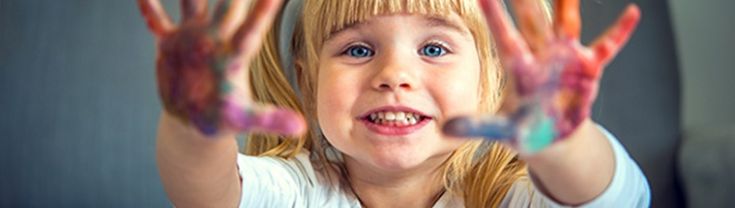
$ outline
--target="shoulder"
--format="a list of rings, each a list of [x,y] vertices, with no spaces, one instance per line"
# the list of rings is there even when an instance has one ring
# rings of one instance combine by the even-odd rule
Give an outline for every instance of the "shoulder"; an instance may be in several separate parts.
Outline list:
[[[532,181],[529,177],[521,177],[515,181],[511,187],[507,192],[505,197],[501,203],[500,207],[563,207],[546,196],[536,188]]]
[[[355,201],[350,198],[336,187],[329,185],[336,183],[331,183],[319,172],[314,169],[308,152],[302,152],[292,158],[286,159],[285,158],[264,156],[260,157],[250,156],[238,154],[238,169],[242,182],[241,203],[241,207],[277,207],[299,205],[295,207],[314,207],[318,206],[339,207],[354,207]]]

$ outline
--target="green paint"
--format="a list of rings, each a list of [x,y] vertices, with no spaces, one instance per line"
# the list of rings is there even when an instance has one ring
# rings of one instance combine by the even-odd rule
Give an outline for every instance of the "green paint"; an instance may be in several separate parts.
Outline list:
[[[230,93],[231,92],[233,87],[232,86],[229,82],[225,76],[226,76],[228,64],[227,60],[228,60],[227,56],[216,56],[215,55],[213,63],[212,61],[210,65],[211,66],[213,70],[219,78],[219,89],[221,93],[226,94]]]
[[[543,116],[538,123],[535,124],[531,130],[525,141],[527,142],[525,145],[530,152],[536,152],[541,150],[551,145],[556,135],[556,133],[553,120],[546,116]]]
[[[230,94],[228,93],[232,92],[232,86],[229,82],[225,80],[221,80],[219,86],[220,84],[220,92],[223,94]]]

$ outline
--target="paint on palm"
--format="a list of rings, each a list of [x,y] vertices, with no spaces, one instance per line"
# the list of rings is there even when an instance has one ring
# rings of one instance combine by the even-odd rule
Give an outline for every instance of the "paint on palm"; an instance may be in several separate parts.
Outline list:
[[[590,115],[590,111],[597,94],[599,83],[604,66],[612,59],[627,41],[640,19],[640,12],[636,5],[630,5],[614,25],[589,46],[582,46],[579,41],[580,31],[579,0],[556,0],[555,21],[553,25],[538,14],[543,7],[538,0],[522,0],[512,1],[517,14],[520,31],[515,28],[508,18],[504,8],[498,0],[480,0],[481,6],[486,15],[487,21],[497,45],[502,64],[508,75],[509,84],[503,105],[505,115],[484,115],[477,117],[458,117],[447,122],[443,128],[445,133],[456,136],[467,137],[479,137],[496,140],[505,140],[522,153],[535,153],[544,149],[554,143],[570,136]]]
[[[149,27],[159,40],[159,52],[157,62],[157,79],[160,96],[165,110],[182,121],[190,123],[206,135],[214,135],[226,128],[235,132],[248,131],[270,132],[290,135],[302,133],[306,126],[299,115],[291,110],[258,104],[250,99],[246,68],[249,60],[257,50],[257,45],[254,40],[259,40],[278,9],[280,1],[259,1],[255,6],[258,12],[253,12],[244,20],[242,15],[246,7],[243,1],[220,1],[211,22],[207,14],[206,1],[185,0],[181,2],[183,21],[179,27],[174,27],[158,0],[138,0],[139,5]],[[271,18],[270,22],[263,18]]]

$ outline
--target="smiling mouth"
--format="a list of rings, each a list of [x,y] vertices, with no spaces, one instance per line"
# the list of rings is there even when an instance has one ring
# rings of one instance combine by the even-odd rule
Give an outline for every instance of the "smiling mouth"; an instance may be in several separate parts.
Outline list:
[[[369,130],[379,134],[397,136],[410,134],[420,129],[432,120],[432,117],[424,115],[419,112],[408,109],[385,109],[374,111],[360,118]]]
[[[382,112],[375,112],[370,114],[364,119],[370,122],[377,125],[392,126],[398,126],[396,127],[404,126],[408,126],[415,125],[426,119],[430,119],[429,117],[418,114],[417,113],[400,111],[396,112],[389,111],[385,112],[381,111]]]

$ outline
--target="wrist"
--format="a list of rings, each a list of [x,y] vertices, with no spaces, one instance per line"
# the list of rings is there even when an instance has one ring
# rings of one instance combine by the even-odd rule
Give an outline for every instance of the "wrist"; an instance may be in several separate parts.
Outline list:
[[[555,142],[539,152],[526,154],[520,154],[521,158],[528,162],[530,166],[535,163],[542,164],[560,162],[558,157],[566,157],[575,150],[580,150],[585,148],[584,140],[591,135],[602,135],[597,128],[595,122],[588,118],[581,122],[579,126],[564,138],[557,139]]]
[[[203,134],[193,125],[165,111],[161,115],[157,135],[159,150],[163,147],[165,149],[173,149],[177,151],[190,152],[195,152],[202,151],[205,149],[216,148],[219,146],[225,146],[236,145],[235,133],[227,132],[223,131],[215,135],[208,136]]]
[[[596,124],[591,119],[587,119],[567,137],[534,155],[521,155],[522,159],[526,161],[532,176],[541,190],[547,190],[545,194],[564,204],[579,204],[593,199],[605,190],[612,179],[614,172],[615,161],[612,147]]]

